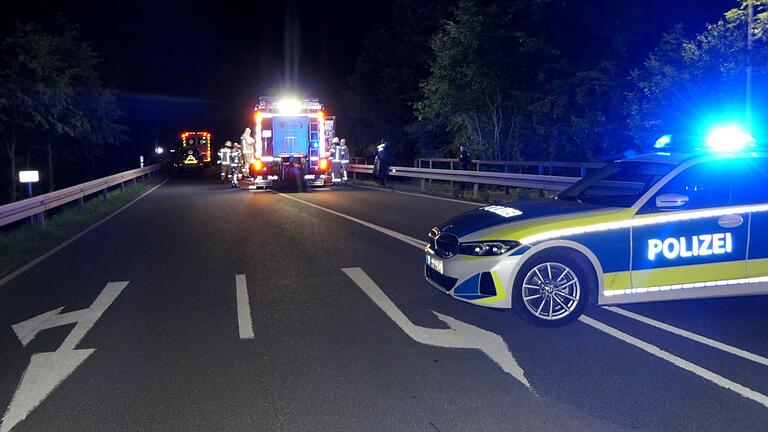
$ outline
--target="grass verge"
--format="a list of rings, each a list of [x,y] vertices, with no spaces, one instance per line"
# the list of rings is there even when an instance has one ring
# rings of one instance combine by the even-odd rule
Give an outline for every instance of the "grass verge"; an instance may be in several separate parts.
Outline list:
[[[117,190],[109,192],[109,198],[105,200],[99,195],[84,202],[83,208],[78,208],[74,203],[69,205],[51,215],[46,214],[45,223],[45,228],[27,223],[15,228],[0,232],[0,278],[5,276],[72,237],[121,208],[140,195],[158,184],[162,180],[154,178],[147,181],[127,185],[124,191]]]

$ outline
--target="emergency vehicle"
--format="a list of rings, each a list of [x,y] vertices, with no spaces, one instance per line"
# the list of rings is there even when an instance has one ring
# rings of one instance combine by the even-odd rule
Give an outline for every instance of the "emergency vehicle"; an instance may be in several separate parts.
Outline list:
[[[768,221],[768,151],[756,145],[754,139],[734,126],[715,129],[709,136],[686,138],[667,135],[658,140],[653,152],[612,162],[581,179],[552,199],[487,206],[456,216],[432,229],[426,250],[425,277],[431,284],[455,298],[476,305],[498,308],[513,308],[530,321],[543,325],[558,325],[577,319],[588,301],[600,305],[638,302],[763,294],[768,293]]]
[[[186,167],[203,167],[211,164],[211,134],[208,132],[183,132],[181,135],[181,147],[177,153],[177,166]]]
[[[331,182],[329,170],[331,165],[326,153],[333,129],[333,120],[326,117],[322,106],[317,99],[307,99],[303,101],[285,99],[279,100],[274,97],[260,97],[254,115],[254,137],[256,141],[253,158],[248,162],[250,181],[255,187],[269,187],[279,183],[300,184],[311,186],[329,186]]]

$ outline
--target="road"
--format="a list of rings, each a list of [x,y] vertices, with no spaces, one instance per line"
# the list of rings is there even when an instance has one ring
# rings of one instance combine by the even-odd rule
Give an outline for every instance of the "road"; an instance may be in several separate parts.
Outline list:
[[[205,178],[176,176],[126,209],[0,287],[0,410],[5,414],[0,431],[318,431],[469,431],[768,430],[768,296],[634,305],[612,310],[589,306],[586,319],[561,328],[548,329],[529,326],[512,312],[479,308],[452,300],[423,281],[423,254],[417,244],[438,221],[472,208],[474,204],[350,186],[307,193],[250,192],[230,189]]]

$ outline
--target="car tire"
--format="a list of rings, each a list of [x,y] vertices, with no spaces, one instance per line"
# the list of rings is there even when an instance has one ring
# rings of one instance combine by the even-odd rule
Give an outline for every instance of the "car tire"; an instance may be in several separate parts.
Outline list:
[[[536,325],[548,327],[554,327],[567,324],[578,318],[583,312],[589,297],[589,290],[595,285],[593,273],[584,262],[571,253],[563,252],[541,252],[526,261],[519,271],[515,281],[513,292],[513,307],[519,315],[528,321]]]

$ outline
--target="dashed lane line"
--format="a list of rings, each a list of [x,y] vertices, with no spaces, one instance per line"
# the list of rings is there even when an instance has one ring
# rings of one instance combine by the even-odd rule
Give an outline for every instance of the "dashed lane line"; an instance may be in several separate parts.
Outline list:
[[[237,315],[238,319],[239,337],[242,339],[254,339],[254,333],[247,287],[246,278],[244,274],[239,274],[235,275],[236,287]]]
[[[607,306],[603,308],[626,317],[674,334],[703,344],[763,365],[768,367],[768,358],[763,357],[724,343],[693,333],[630,311],[616,307],[611,307]]]

